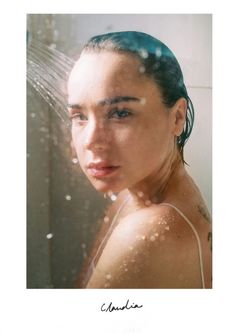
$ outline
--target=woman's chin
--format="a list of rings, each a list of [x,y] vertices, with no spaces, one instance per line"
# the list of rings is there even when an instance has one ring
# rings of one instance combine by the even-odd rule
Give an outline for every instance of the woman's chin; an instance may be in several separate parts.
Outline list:
[[[101,193],[105,194],[109,192],[118,193],[125,189],[125,186],[120,185],[122,184],[117,184],[105,182],[100,180],[96,180],[96,181],[90,179],[90,181],[95,189],[97,191]]]

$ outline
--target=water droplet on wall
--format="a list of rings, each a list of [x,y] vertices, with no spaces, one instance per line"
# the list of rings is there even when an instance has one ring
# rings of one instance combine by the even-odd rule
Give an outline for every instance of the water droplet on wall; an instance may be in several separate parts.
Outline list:
[[[48,239],[52,239],[53,238],[53,234],[51,233],[50,233],[46,235],[47,240]]]
[[[68,194],[65,196],[65,198],[68,202],[69,201],[73,198]]]

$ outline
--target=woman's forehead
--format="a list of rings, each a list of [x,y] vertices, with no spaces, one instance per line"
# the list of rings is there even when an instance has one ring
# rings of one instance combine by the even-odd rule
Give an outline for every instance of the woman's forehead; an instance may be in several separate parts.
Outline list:
[[[70,79],[72,77],[76,79],[76,77],[91,75],[93,77],[97,76],[101,74],[103,78],[112,74],[121,75],[117,79],[124,77],[125,78],[139,77],[141,73],[140,69],[142,65],[138,58],[133,56],[133,55],[108,51],[103,51],[101,52],[89,52],[83,53],[76,63],[71,73]]]

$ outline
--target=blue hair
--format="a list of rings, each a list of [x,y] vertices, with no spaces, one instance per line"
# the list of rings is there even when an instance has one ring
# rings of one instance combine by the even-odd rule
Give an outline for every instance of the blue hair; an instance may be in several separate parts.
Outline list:
[[[172,107],[177,101],[181,97],[185,98],[187,102],[187,110],[184,128],[181,134],[177,139],[177,145],[184,163],[183,152],[184,146],[192,131],[194,120],[194,108],[191,100],[187,92],[181,68],[176,58],[172,52],[164,43],[148,34],[142,32],[132,31],[123,31],[119,32],[112,32],[92,37],[84,46],[83,51],[90,51],[92,50],[98,52],[101,50],[106,50],[116,52],[124,52],[133,54],[139,58],[145,70],[145,74],[153,79],[161,90],[163,102],[167,107]]]

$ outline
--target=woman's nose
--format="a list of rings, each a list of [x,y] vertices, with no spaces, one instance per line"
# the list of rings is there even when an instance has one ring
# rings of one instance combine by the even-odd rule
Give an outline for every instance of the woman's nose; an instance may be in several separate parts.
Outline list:
[[[101,150],[105,149],[108,145],[109,140],[108,139],[108,134],[102,121],[100,120],[90,120],[85,131],[84,143],[84,147],[89,150]]]

